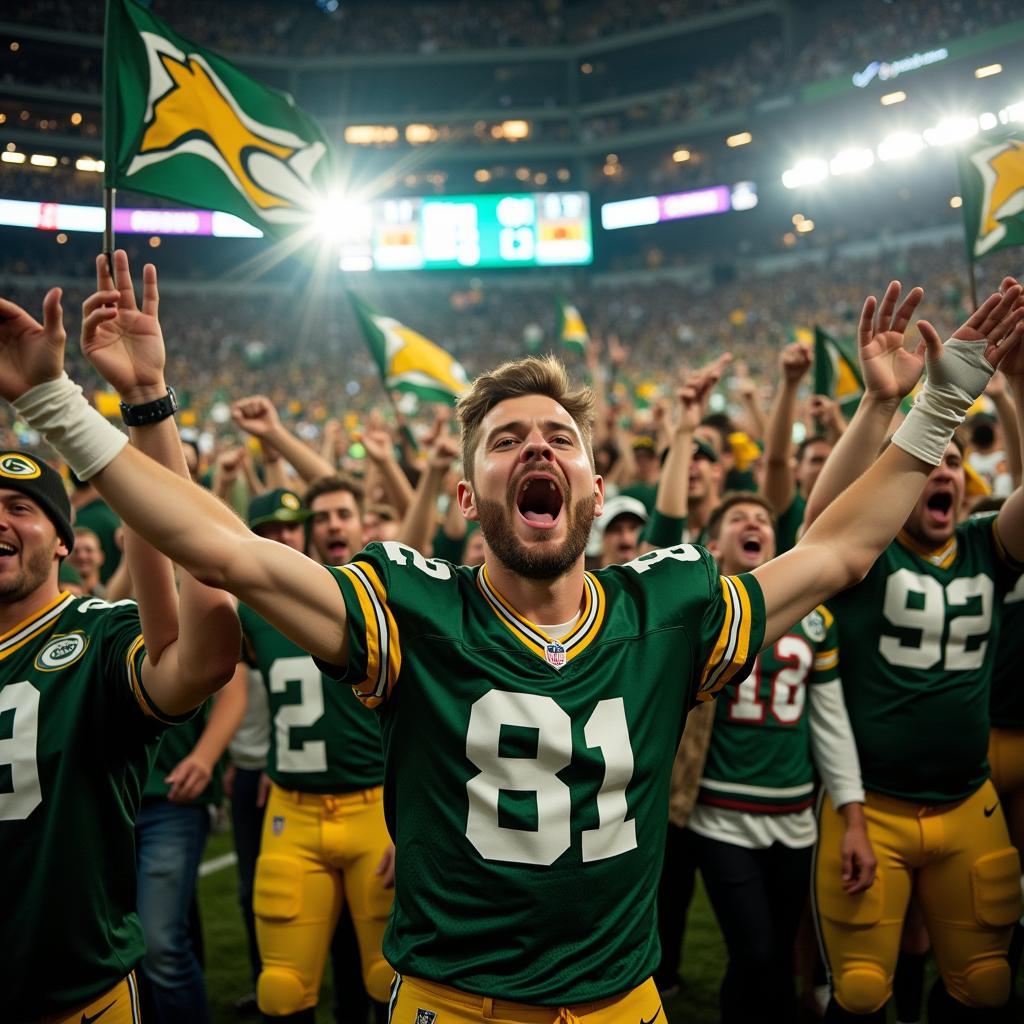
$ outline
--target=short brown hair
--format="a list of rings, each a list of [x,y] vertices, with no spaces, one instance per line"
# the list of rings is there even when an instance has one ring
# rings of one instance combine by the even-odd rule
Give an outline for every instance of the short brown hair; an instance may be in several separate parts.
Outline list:
[[[768,512],[774,529],[776,524],[776,514],[770,501],[759,493],[748,491],[731,491],[726,494],[712,512],[706,527],[706,534],[709,540],[717,540],[720,532],[722,522],[727,512],[732,508],[740,505],[751,504],[759,506]]]
[[[543,357],[530,357],[504,363],[492,371],[476,377],[471,389],[459,402],[457,412],[462,432],[462,452],[463,470],[467,478],[472,480],[473,458],[479,439],[479,430],[483,419],[494,406],[507,399],[536,394],[552,398],[564,408],[580,431],[589,460],[593,468],[592,434],[595,402],[593,392],[587,387],[573,389],[564,364],[551,355]]]
[[[308,488],[303,498],[304,508],[311,509],[313,501],[318,497],[327,494],[337,492],[346,492],[352,495],[361,517],[363,510],[365,492],[363,486],[353,478],[342,474],[335,474],[321,477],[315,480]]]

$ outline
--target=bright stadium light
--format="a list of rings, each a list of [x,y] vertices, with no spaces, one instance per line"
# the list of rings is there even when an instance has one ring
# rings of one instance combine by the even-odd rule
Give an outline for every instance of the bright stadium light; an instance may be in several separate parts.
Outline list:
[[[999,113],[999,119],[1002,124],[1007,124],[1016,121],[1024,120],[1024,100],[1003,108]]]
[[[884,138],[877,148],[877,152],[879,159],[886,162],[908,158],[920,152],[924,147],[924,142],[920,133],[908,132],[895,132]]]
[[[994,63],[989,65],[976,68],[973,75],[978,79],[989,77],[999,74],[1003,71],[1003,66],[999,63]]]
[[[49,154],[32,154],[30,158],[31,165],[39,167],[55,167],[58,162],[57,157]]]
[[[8,150],[0,154],[0,158],[3,162],[19,164],[25,163],[26,155],[23,153]]]
[[[800,161],[793,167],[786,170],[782,176],[782,183],[786,188],[793,189],[822,181],[828,176],[828,164],[823,159],[811,158]]]
[[[971,137],[977,134],[979,129],[978,119],[974,117],[950,117],[944,119],[933,127],[924,130],[923,135],[926,143],[931,146],[941,146],[951,144]]]
[[[337,192],[332,192],[316,211],[314,222],[316,232],[326,240],[339,241],[354,237],[367,236],[372,230],[372,210],[369,204],[348,198]]]
[[[76,159],[75,166],[77,170],[85,172],[96,173],[100,173],[104,171],[105,166],[103,160],[97,160],[91,157],[81,157]]]
[[[982,131],[988,131],[998,126],[999,121],[997,115],[991,112],[984,112],[978,116],[979,126]]]
[[[888,106],[897,104],[903,102],[907,99],[907,95],[902,89],[894,92],[885,94],[880,98],[881,105]]]
[[[870,148],[858,147],[843,149],[830,161],[829,167],[832,175],[839,176],[863,171],[871,167],[875,161],[874,153]]]

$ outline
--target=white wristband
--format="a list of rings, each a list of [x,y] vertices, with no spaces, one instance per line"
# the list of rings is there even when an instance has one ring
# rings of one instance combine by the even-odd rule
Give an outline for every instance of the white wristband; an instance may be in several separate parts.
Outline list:
[[[128,437],[104,418],[85,398],[80,387],[64,373],[60,377],[33,387],[12,403],[19,416],[31,427],[39,432],[60,453],[76,476],[83,480],[89,479],[108,465],[128,442]]]
[[[939,465],[955,430],[963,421],[967,412],[984,390],[995,370],[984,356],[984,347],[981,343],[950,339],[944,345],[942,357],[928,362],[928,377],[907,417],[893,436],[893,443],[928,464]]]

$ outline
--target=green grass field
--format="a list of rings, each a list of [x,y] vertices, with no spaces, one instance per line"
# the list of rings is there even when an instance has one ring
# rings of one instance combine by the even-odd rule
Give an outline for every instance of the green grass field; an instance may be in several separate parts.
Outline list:
[[[242,1020],[232,1008],[233,1002],[251,989],[243,928],[237,901],[235,868],[231,866],[200,879],[199,895],[206,948],[206,974],[214,1024],[235,1024]],[[666,1018],[673,1024],[713,1024],[718,1020],[717,993],[724,967],[724,944],[702,888],[699,884],[689,915],[683,955],[684,986],[680,994],[665,1002]],[[232,850],[230,834],[212,835],[203,859],[209,860]],[[332,1024],[329,968],[317,1014],[318,1024]],[[1017,989],[1024,990],[1023,971]],[[926,984],[930,985],[934,971],[930,969]]]

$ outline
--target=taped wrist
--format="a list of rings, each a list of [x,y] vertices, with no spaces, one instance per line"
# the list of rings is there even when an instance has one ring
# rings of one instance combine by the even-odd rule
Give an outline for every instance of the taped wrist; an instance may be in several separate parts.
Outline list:
[[[954,431],[963,421],[967,412],[984,390],[994,371],[984,355],[984,346],[980,343],[951,339],[944,344],[942,358],[929,362],[927,379],[906,419],[893,436],[893,442],[909,453],[931,465],[940,464]]]
[[[63,372],[61,377],[35,386],[12,403],[17,413],[28,425],[41,434],[60,453],[76,476],[87,481],[111,462],[128,442],[128,437],[106,420],[85,398],[80,387]]]

